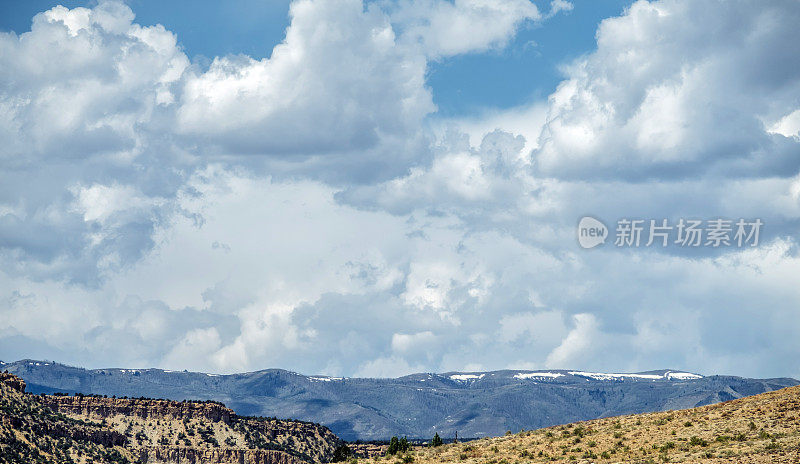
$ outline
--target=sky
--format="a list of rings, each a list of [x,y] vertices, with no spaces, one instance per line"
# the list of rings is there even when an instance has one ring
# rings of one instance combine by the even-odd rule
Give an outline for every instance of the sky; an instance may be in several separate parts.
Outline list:
[[[46,359],[87,367],[145,367],[227,373],[278,367],[308,374],[381,377],[412,373],[506,369],[572,369],[625,372],[670,368],[706,374],[800,378],[800,196],[800,53],[800,2],[721,1],[412,0],[178,1],[96,1],[0,1],[0,318],[0,360]],[[689,223],[699,224],[702,241],[685,241]],[[590,240],[585,224],[593,225],[602,237]],[[640,242],[630,234],[642,225]]]

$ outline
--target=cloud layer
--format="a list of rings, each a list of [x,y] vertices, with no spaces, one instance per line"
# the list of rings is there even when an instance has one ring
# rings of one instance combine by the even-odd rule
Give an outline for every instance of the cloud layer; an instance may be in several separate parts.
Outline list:
[[[565,79],[551,97],[528,106],[457,120],[439,118],[425,77],[429,62],[467,53],[499,53],[520,27],[545,26],[549,16],[572,8],[566,1],[553,2],[545,14],[527,0],[378,2],[298,0],[292,4],[286,38],[263,60],[240,56],[215,57],[207,67],[192,61],[163,26],[141,27],[128,6],[108,0],[91,9],[58,7],[35,16],[30,33],[0,35],[0,177],[0,358],[42,357],[91,366],[146,366],[228,372],[274,367],[334,375],[390,376],[412,372],[512,368],[559,368],[624,371],[663,368],[757,376],[800,375],[786,360],[800,356],[800,258],[796,244],[800,215],[800,64],[794,51],[800,8],[797,3],[642,1],[598,26],[596,51],[564,65]],[[588,213],[612,222],[620,218],[761,218],[766,224],[760,247],[716,250],[579,248],[574,236],[577,220]]]

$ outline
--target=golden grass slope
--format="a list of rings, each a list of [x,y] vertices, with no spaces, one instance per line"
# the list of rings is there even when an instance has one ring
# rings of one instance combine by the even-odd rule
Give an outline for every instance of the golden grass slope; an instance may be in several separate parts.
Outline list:
[[[401,462],[419,464],[519,464],[549,462],[608,463],[651,463],[672,462],[695,463],[800,463],[800,385],[737,400],[692,409],[617,417],[587,421],[498,437],[417,450],[409,456],[377,458],[377,461]]]

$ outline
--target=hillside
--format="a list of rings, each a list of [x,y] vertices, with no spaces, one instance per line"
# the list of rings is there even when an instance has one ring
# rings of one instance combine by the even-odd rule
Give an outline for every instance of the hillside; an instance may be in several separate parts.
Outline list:
[[[505,436],[418,450],[402,461],[417,464],[520,464],[559,461],[593,463],[650,463],[661,462],[716,463],[728,462],[747,463],[800,463],[800,387],[791,387],[742,399],[691,409],[607,418],[530,431],[525,431]],[[400,462],[395,458],[381,458],[385,461]]]
[[[23,381],[7,374],[0,374],[0,463],[69,463],[73,462],[126,463],[131,461],[132,455],[125,447],[128,441],[125,436],[95,423],[76,420],[57,414],[42,406],[34,396],[24,394],[25,386]]]
[[[137,462],[141,463],[186,462],[201,464],[251,463],[256,464],[302,464],[308,462],[329,462],[342,442],[328,429],[312,423],[237,416],[233,411],[216,402],[181,402],[152,399],[107,398],[88,396],[52,396],[25,394],[25,382],[10,374],[0,374],[0,463],[65,462],[88,463]]]
[[[82,369],[49,362],[24,360],[0,366],[26,380],[32,392],[94,393],[103,395],[160,397],[174,400],[197,399],[221,401],[241,415],[274,415],[322,423],[345,440],[381,440],[395,435],[429,439],[436,431],[443,437],[480,437],[501,435],[507,430],[531,429],[602,417],[696,407],[747,396],[799,384],[795,379],[751,379],[729,376],[704,376],[671,370],[624,374],[560,370],[540,371],[511,370],[488,372],[453,372],[441,374],[416,374],[394,379],[341,378],[324,376],[308,376],[277,369],[228,375],[168,371],[157,369]]]

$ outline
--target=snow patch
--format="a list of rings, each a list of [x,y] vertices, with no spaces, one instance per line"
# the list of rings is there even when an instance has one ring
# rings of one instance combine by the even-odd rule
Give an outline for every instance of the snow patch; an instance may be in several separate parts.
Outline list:
[[[664,375],[669,379],[686,380],[690,380],[702,378],[703,376],[696,374],[689,373],[683,372],[668,372]]]
[[[472,380],[476,380],[481,379],[486,375],[484,374],[479,374],[481,375],[473,374],[455,374],[448,377],[452,380],[466,382]]]
[[[689,380],[703,378],[700,375],[682,372],[676,372],[668,371],[663,374],[641,374],[619,373],[602,373],[578,371],[570,371],[569,374],[579,376],[591,378],[597,380],[616,380],[633,379],[656,380],[666,379],[669,380]]]
[[[514,375],[514,378],[525,380],[526,379],[538,379],[553,378],[557,378],[565,375],[561,373],[549,372],[535,372],[533,373],[518,373]]]
[[[343,378],[339,377],[309,377],[309,380],[314,381],[325,381],[323,382],[338,381],[343,380]]]

